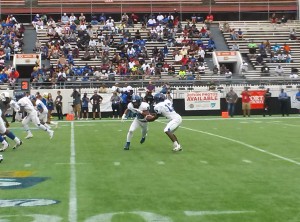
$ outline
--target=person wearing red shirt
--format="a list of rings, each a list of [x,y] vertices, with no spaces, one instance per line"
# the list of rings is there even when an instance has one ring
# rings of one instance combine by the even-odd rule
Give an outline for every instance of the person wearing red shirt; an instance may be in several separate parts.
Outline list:
[[[245,87],[243,92],[241,93],[242,101],[242,105],[243,115],[245,118],[247,114],[248,116],[249,118],[250,116],[250,111],[251,107],[250,102],[251,101],[250,98],[250,94],[247,87]]]

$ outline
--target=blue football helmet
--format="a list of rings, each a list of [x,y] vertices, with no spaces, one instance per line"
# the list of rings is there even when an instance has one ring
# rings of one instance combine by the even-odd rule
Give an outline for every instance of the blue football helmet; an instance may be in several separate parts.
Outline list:
[[[163,102],[166,98],[165,94],[161,93],[157,93],[156,95],[155,93],[154,99],[155,103]]]
[[[140,105],[142,101],[141,97],[137,95],[132,95],[131,101],[134,107],[134,108],[138,108]]]
[[[37,105],[37,110],[41,112],[43,112],[43,106],[40,104]]]

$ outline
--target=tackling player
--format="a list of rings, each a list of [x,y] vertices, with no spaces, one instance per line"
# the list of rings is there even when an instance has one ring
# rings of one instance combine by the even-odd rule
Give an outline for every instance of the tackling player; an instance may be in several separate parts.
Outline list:
[[[5,116],[6,111],[11,107],[14,109],[14,108],[18,108],[15,105],[15,104],[11,99],[8,92],[2,92],[0,96],[0,138],[0,142],[4,145],[0,148],[0,152],[1,152],[7,149],[9,145],[4,139],[4,138],[1,136],[5,134],[8,137],[16,142],[15,146],[12,148],[14,149],[21,145],[23,143],[22,142],[19,138],[15,136],[13,132],[10,131],[5,127],[9,127],[9,124]]]
[[[50,139],[52,139],[54,132],[46,127],[40,123],[37,112],[34,107],[32,103],[28,97],[24,96],[18,102],[19,107],[20,105],[20,110],[21,112],[24,111],[27,113],[27,116],[25,116],[22,122],[22,124],[27,133],[26,139],[32,138],[33,136],[29,128],[28,124],[31,122],[32,122],[39,128],[49,133]]]
[[[142,131],[142,137],[140,141],[142,145],[145,141],[147,135],[148,129],[148,123],[145,118],[143,114],[144,111],[149,111],[150,108],[148,103],[142,101],[141,97],[137,95],[133,95],[132,98],[131,102],[128,104],[127,108],[122,116],[122,121],[123,121],[128,118],[126,118],[128,112],[131,111],[136,114],[136,116],[133,121],[129,129],[127,136],[127,141],[124,147],[124,150],[129,150],[130,146],[130,143],[133,136],[133,132],[139,127],[141,127]]]
[[[165,95],[162,93],[158,93],[154,96],[154,100],[156,104],[154,107],[154,111],[159,115],[161,115],[169,119],[170,120],[166,127],[165,127],[164,131],[171,140],[173,143],[173,151],[177,152],[182,150],[181,146],[179,143],[177,138],[174,133],[180,125],[182,122],[182,117],[176,112],[172,106],[172,102],[170,100],[166,99]]]

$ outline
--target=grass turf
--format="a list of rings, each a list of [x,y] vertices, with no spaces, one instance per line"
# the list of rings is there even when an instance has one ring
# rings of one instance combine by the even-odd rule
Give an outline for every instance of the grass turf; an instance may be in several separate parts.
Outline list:
[[[58,204],[46,206],[28,207],[0,207],[0,217],[17,222],[33,221],[31,214],[58,216],[63,221],[69,221],[69,210],[76,213],[78,222],[84,221],[139,222],[143,221],[184,222],[208,221],[213,222],[268,222],[299,221],[300,188],[299,184],[300,152],[298,146],[297,132],[299,128],[300,118],[240,118],[230,119],[189,117],[184,119],[182,126],[175,132],[184,150],[179,153],[172,153],[172,144],[162,131],[167,121],[163,119],[149,124],[149,132],[145,144],[139,144],[141,134],[139,130],[135,131],[130,151],[124,151],[123,148],[131,121],[121,122],[117,120],[106,121],[74,122],[74,147],[71,146],[71,122],[61,122],[51,141],[45,132],[34,130],[34,138],[26,141],[17,151],[9,149],[3,153],[5,159],[0,165],[0,181],[9,178],[7,172],[29,170],[33,177],[47,177],[47,180],[32,187],[21,189],[0,189],[0,199],[17,199],[40,198],[59,200]],[[12,131],[22,138],[25,134],[16,123]],[[75,192],[71,190],[71,174],[74,170],[76,175]],[[70,205],[70,195],[72,191],[76,198],[76,207]],[[70,164],[72,147],[75,151],[75,165]]]

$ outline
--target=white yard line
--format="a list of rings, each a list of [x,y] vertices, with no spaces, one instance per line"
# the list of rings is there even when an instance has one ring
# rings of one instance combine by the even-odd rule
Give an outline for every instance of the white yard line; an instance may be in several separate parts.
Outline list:
[[[300,166],[300,162],[293,160],[277,154],[267,151],[255,146],[248,144],[244,142],[227,137],[219,135],[212,133],[207,132],[199,130],[191,129],[193,128],[183,127],[181,126],[180,128],[196,132],[204,134],[215,137],[222,139],[239,144],[244,146],[245,147],[261,152],[266,154],[286,161]]]
[[[255,213],[255,211],[232,211],[228,210],[230,211],[184,211],[185,215],[190,216],[198,216],[211,215],[215,215],[232,214],[238,214],[251,213]]]
[[[69,199],[69,212],[68,221],[71,222],[77,222],[77,200],[76,181],[76,151],[75,147],[74,128],[74,122],[71,122],[71,136],[70,155],[70,194]]]

